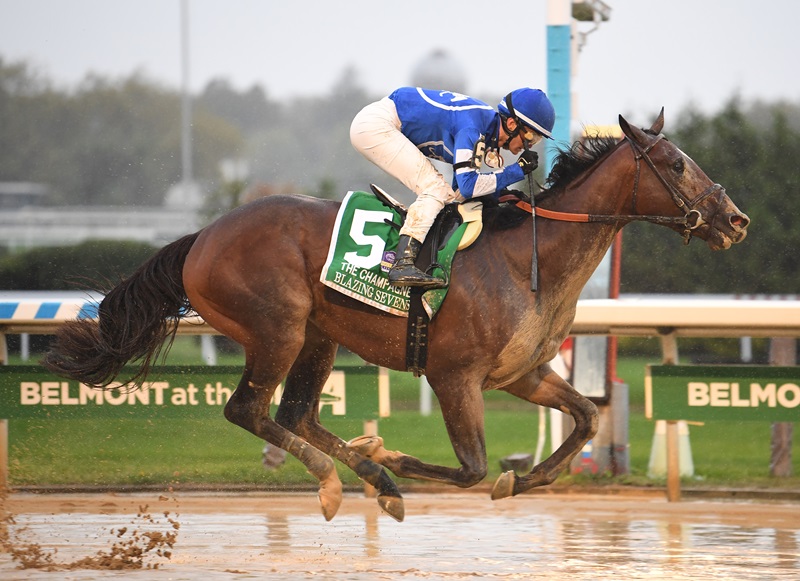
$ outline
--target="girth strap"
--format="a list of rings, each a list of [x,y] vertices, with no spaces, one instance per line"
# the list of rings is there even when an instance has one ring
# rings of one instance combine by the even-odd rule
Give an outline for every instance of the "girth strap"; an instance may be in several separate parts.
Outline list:
[[[410,291],[410,296],[407,329],[406,356],[406,368],[417,377],[424,375],[427,362],[428,348],[428,331],[429,317],[422,303],[422,299],[425,289],[413,286]]]

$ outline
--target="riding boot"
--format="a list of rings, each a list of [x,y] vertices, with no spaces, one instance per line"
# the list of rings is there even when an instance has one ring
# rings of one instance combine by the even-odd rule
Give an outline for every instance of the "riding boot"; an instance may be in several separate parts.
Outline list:
[[[404,287],[444,288],[447,284],[443,279],[429,275],[417,268],[415,264],[422,243],[407,235],[401,235],[396,251],[396,259],[388,274],[389,281],[394,285]]]

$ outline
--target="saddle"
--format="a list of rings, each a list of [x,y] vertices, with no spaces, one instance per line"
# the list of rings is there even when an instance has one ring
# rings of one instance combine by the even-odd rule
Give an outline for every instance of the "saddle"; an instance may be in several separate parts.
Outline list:
[[[437,217],[423,244],[415,265],[422,271],[429,272],[437,265],[437,253],[444,248],[457,229],[463,224],[468,224],[456,249],[463,250],[475,242],[483,229],[482,214],[482,202],[475,200],[471,200],[463,203],[453,203],[447,204]],[[373,194],[386,206],[394,210],[405,220],[407,209],[403,205],[384,190],[375,184],[370,184]],[[387,224],[399,230],[403,225],[386,219]]]
[[[482,229],[482,203],[478,201],[447,204],[437,217],[425,240],[417,258],[416,265],[419,269],[428,272],[437,267],[441,269],[449,285],[449,277],[448,272],[437,263],[438,252],[445,247],[456,230],[463,224],[468,224],[456,249],[461,250],[470,246],[478,237]],[[419,288],[412,288],[410,292],[406,345],[406,369],[417,377],[424,375],[427,362],[429,316],[422,304],[422,296],[425,291]],[[397,212],[404,221],[408,212],[405,207],[377,185],[371,184],[372,192],[383,204]],[[403,225],[386,219],[387,224],[399,230]]]

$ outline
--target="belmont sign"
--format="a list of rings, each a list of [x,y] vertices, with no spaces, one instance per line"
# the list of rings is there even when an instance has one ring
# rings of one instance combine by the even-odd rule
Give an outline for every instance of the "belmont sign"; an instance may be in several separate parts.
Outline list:
[[[800,367],[743,366],[673,366],[647,366],[645,382],[645,414],[648,419],[681,420],[749,420],[779,422],[800,422]]]
[[[165,366],[153,368],[146,382],[131,386],[112,384],[106,389],[96,389],[81,383],[60,378],[37,366],[0,366],[0,419],[28,418],[129,417],[195,416],[206,414],[219,415],[241,379],[242,368],[231,366]],[[323,389],[320,404],[321,417],[342,416],[365,419],[377,419],[379,415],[379,368],[371,366],[334,368]],[[279,385],[272,403],[279,403],[282,390]]]

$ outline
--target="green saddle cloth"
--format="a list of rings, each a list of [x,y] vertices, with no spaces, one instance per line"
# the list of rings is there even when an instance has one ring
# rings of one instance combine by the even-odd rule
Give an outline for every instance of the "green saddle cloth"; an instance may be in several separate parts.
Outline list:
[[[395,251],[399,238],[398,230],[385,222],[402,223],[402,217],[370,193],[355,191],[347,194],[342,203],[336,219],[331,239],[328,256],[320,277],[323,284],[357,300],[394,315],[408,317],[410,287],[395,287],[388,281],[388,272],[395,260]],[[462,224],[450,238],[444,248],[439,251],[437,262],[446,271],[449,278],[453,258],[466,226]],[[430,290],[423,295],[423,304],[431,319],[441,306],[447,292],[447,288]],[[435,268],[432,275],[442,277],[443,273],[441,269]]]

